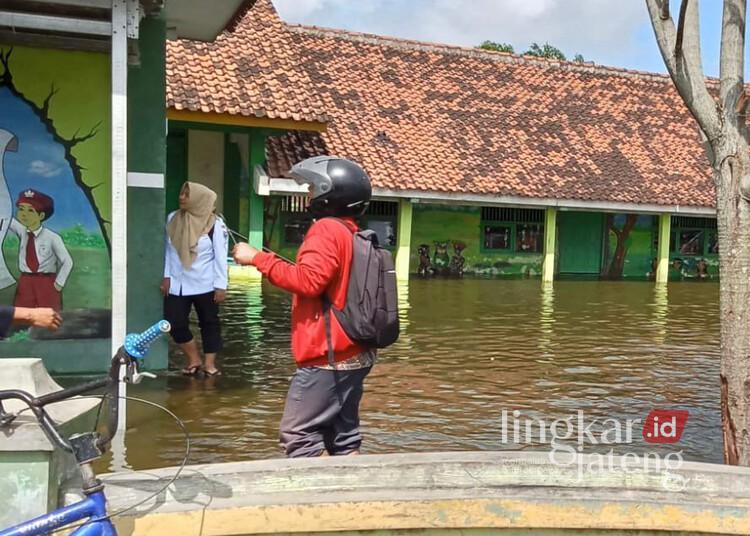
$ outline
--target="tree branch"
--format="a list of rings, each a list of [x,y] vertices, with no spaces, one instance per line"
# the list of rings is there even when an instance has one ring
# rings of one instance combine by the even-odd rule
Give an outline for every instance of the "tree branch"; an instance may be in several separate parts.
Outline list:
[[[743,100],[744,92],[744,57],[746,8],[747,0],[725,0],[724,5],[722,25],[720,65],[720,101],[725,121],[744,132],[747,128],[743,116],[745,104]]]
[[[76,131],[72,138],[64,142],[67,146],[71,148],[80,143],[82,143],[94,137],[98,132],[99,127],[101,126],[101,122],[100,122],[90,129],[88,133],[82,136],[78,135],[81,130],[76,130]]]
[[[41,108],[42,113],[46,116],[49,116],[49,108],[52,98],[56,95],[58,91],[55,87],[53,82],[51,86],[50,91],[48,95],[45,99]]]
[[[683,0],[681,4],[679,15],[675,47],[675,57],[678,58],[682,55],[682,46],[684,33],[685,21],[685,17],[689,0]],[[668,6],[669,2],[667,1],[663,4]]]
[[[671,18],[669,1],[664,1],[661,5],[660,19],[664,21],[665,21]]]
[[[700,53],[700,41],[698,11],[698,1],[687,2],[683,0],[684,14],[683,21],[684,31],[680,57],[676,56],[677,32],[672,18],[662,19],[668,0],[645,0],[659,48],[670,75],[679,93],[701,129],[711,142],[719,137],[721,123],[716,102],[707,89]]]

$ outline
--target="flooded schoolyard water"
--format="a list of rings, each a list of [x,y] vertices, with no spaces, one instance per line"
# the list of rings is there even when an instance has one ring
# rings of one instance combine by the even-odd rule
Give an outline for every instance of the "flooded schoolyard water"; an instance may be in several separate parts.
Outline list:
[[[559,281],[545,290],[538,280],[463,280],[412,280],[402,302],[402,335],[399,343],[383,352],[366,382],[366,391],[361,411],[365,453],[539,448],[502,442],[502,411],[520,410],[522,417],[551,421],[584,412],[587,423],[595,419],[644,419],[652,409],[687,409],[690,413],[684,434],[673,450],[681,450],[685,459],[720,462],[718,285],[714,283],[671,283],[666,290],[647,282]],[[226,345],[222,360],[223,376],[206,380],[182,377],[176,371],[132,388],[129,392],[164,405],[184,420],[192,438],[191,464],[280,457],[277,435],[288,380],[294,369],[289,347],[290,296],[266,285],[248,284],[230,291],[223,313]],[[137,469],[180,464],[184,451],[184,436],[170,418],[154,409],[130,403],[127,439],[127,464]],[[615,452],[644,452],[668,448],[645,443],[640,426],[635,429],[632,445],[615,445]],[[181,364],[180,356],[172,352],[173,368]],[[604,448],[586,445],[586,451]]]

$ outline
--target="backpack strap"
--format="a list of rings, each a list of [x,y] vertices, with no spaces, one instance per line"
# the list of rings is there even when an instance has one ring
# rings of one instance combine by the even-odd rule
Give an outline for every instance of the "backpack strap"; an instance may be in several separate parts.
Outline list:
[[[334,366],[335,361],[332,341],[331,328],[331,311],[332,305],[327,293],[324,292],[321,298],[323,310],[327,348],[328,365]]]
[[[321,297],[325,329],[327,348],[327,357],[329,365],[334,366],[335,362],[331,331],[331,327],[332,303],[329,297],[326,288]],[[336,221],[342,225],[349,233],[354,234],[348,225],[344,221],[339,218],[331,216],[326,218]]]

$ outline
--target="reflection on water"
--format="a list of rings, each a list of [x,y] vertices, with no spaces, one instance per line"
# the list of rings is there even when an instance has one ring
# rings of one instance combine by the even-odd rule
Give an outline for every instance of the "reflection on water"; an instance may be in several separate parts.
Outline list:
[[[534,281],[464,280],[413,280],[401,299],[405,329],[400,342],[384,352],[367,380],[362,416],[366,453],[519,448],[523,446],[501,444],[501,411],[519,409],[523,415],[551,420],[583,410],[588,421],[596,418],[643,419],[652,408],[683,408],[691,411],[680,445],[686,459],[720,462],[721,450],[718,372],[718,286],[708,283],[671,283],[668,289],[645,282],[600,282],[562,281],[543,288]],[[223,311],[226,346],[223,359],[224,377],[206,380],[186,379],[175,372],[131,388],[131,392],[166,406],[184,419],[194,440],[191,464],[279,457],[277,435],[287,384],[294,367],[289,348],[290,297],[268,286],[250,283],[231,292]],[[148,407],[129,405],[128,463],[136,469],[179,464],[183,453],[183,436],[169,418]],[[647,446],[637,432],[634,444],[623,448],[641,453]]]

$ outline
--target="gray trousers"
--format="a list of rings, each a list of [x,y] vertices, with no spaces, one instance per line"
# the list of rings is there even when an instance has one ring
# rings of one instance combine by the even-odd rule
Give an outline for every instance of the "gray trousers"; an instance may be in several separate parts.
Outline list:
[[[280,428],[280,440],[288,457],[312,457],[321,455],[326,449],[330,455],[344,455],[360,448],[362,437],[359,430],[359,404],[363,394],[363,382],[372,367],[350,370],[329,370],[312,367],[304,367],[297,370],[291,380]]]

